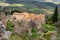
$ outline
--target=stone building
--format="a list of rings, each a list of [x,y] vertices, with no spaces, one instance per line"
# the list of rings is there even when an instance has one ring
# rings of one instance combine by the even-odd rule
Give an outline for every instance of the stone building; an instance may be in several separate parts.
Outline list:
[[[31,33],[32,28],[37,28],[39,31],[38,31],[38,34],[41,34],[42,33],[41,28],[43,23],[44,24],[45,23],[45,14],[39,14],[39,15],[38,14],[37,15],[33,13],[27,13],[27,12],[24,12],[24,13],[17,13],[15,12],[15,13],[13,13],[13,17],[15,17],[16,18],[16,21],[18,21],[21,22],[22,21],[23,24],[22,30],[20,30],[20,32],[23,30],[23,31],[27,31],[28,32],[28,35],[33,34]],[[19,32],[17,28],[19,27],[15,27],[15,29],[17,29],[16,31],[17,32],[17,31]],[[16,24],[15,25],[16,25]],[[18,25],[17,25],[18,26]],[[21,28],[20,29],[21,29]],[[41,32],[41,33],[40,32]]]
[[[44,25],[45,21],[45,14],[37,14],[37,15],[33,13],[23,12],[24,13],[19,13],[15,12],[15,14],[14,12],[12,16],[16,18],[16,20],[35,20],[36,19],[41,20],[41,21]]]

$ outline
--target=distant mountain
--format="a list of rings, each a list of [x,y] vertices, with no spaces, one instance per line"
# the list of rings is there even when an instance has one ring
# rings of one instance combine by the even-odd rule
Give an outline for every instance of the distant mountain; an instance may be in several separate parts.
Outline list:
[[[41,2],[46,0],[0,0],[0,1],[7,2],[15,2],[26,1],[40,1]]]
[[[20,3],[20,1],[33,1],[44,2],[56,2],[53,0],[0,0],[1,1],[11,3]]]

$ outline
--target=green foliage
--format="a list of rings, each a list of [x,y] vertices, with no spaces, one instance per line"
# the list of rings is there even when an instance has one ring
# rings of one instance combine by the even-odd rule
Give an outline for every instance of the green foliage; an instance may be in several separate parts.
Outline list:
[[[58,20],[60,20],[60,12],[58,15]]]
[[[53,23],[58,22],[58,9],[56,5],[55,11],[53,17],[52,23],[53,21]]]
[[[46,15],[46,24],[53,25],[52,19],[53,21],[53,15]]]
[[[23,32],[21,36],[20,37],[24,40],[28,40],[28,36],[27,32]]]
[[[40,35],[39,35],[35,33],[31,33],[33,34],[28,38],[31,40],[35,40],[40,39]]]
[[[51,32],[46,32],[48,33],[44,33],[43,37],[45,38],[43,39],[50,40],[51,34]]]
[[[15,34],[12,34],[10,38],[10,40],[23,40],[20,38],[21,37]]]
[[[6,29],[7,31],[11,31],[13,34],[14,30],[14,26],[12,22],[11,21],[7,21],[7,25]]]
[[[55,26],[47,24],[45,24],[41,27],[44,27],[42,28],[48,31],[54,31],[55,30]]]
[[[28,36],[28,33],[26,32],[24,32],[19,36],[15,34],[12,34],[11,39],[12,40],[21,40],[19,39],[24,40],[40,40],[38,39],[42,40],[50,40],[51,32],[52,31],[56,30],[55,29],[55,27],[51,25],[45,24],[44,23],[43,28],[49,31],[45,33],[43,31],[43,37],[41,39],[40,36],[42,36],[37,33],[39,31],[37,29],[33,28],[32,27],[31,33],[32,31],[32,35]],[[44,38],[45,39],[43,39],[43,38]]]
[[[33,28],[31,32],[32,32],[32,34],[29,38],[29,40],[36,40],[40,38],[40,35],[36,33],[38,32],[37,29]]]
[[[37,29],[32,29],[32,35],[28,36],[28,33],[27,32],[23,32],[22,35],[19,36],[24,40],[35,40],[40,39],[40,35],[37,34]]]
[[[32,29],[32,33],[36,33],[38,30],[34,28]]]

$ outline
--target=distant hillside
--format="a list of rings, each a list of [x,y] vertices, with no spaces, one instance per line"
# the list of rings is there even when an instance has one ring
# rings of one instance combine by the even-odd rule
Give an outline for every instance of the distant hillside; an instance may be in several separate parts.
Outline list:
[[[30,1],[32,0],[28,1],[29,0],[0,0],[0,4],[2,2],[8,4],[18,4],[22,3],[23,4],[27,4],[29,7],[29,5],[34,6],[41,8],[54,8],[55,6],[55,4],[50,2],[41,2],[38,0],[33,1],[35,0]]]
[[[24,10],[30,12],[39,13],[43,13],[50,14],[54,12],[55,4],[50,2],[44,2],[32,1],[26,1],[14,0],[15,1],[11,0],[5,0],[4,2],[4,0],[0,2],[0,3],[2,6],[1,2],[5,4],[3,5],[12,6],[16,6],[20,5],[19,7],[23,9],[22,10]],[[22,5],[20,4],[24,4]],[[22,9],[18,9],[20,10]],[[9,7],[8,8],[9,10]]]

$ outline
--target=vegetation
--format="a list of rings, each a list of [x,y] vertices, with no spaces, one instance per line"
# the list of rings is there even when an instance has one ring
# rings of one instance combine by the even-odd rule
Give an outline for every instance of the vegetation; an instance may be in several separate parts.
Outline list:
[[[11,40],[50,40],[51,34],[51,32],[55,30],[55,27],[51,25],[45,24],[43,25],[43,29],[46,29],[43,31],[43,34],[44,35],[40,35],[36,32],[38,32],[38,30],[34,28],[31,30],[32,34],[33,35],[28,36],[28,33],[26,32],[24,32],[20,35],[12,34],[11,36]],[[44,31],[48,31],[46,32],[44,32]],[[42,36],[42,37],[41,38],[41,36]]]
[[[28,2],[26,3],[26,2],[22,3],[23,4],[22,6],[15,6],[15,5],[19,5],[19,4],[14,4],[12,6],[4,6],[2,7],[2,6],[0,6],[0,11],[5,13],[6,15],[12,15],[14,12],[19,12],[20,13],[20,12],[29,12],[30,13],[40,14],[40,13],[43,13],[46,14],[46,24],[44,24],[42,25],[42,33],[43,35],[41,35],[37,33],[38,32],[38,29],[35,28],[32,28],[31,32],[32,32],[32,35],[28,36],[28,33],[27,32],[22,32],[22,34],[21,35],[18,35],[14,33],[14,26],[13,23],[11,21],[7,21],[7,26],[6,29],[7,31],[11,31],[12,32],[12,35],[11,35],[11,40],[50,40],[51,33],[52,31],[56,31],[56,27],[60,27],[60,18],[58,19],[58,17],[60,17],[60,16],[58,16],[58,9],[56,5],[55,11],[53,15],[52,14],[50,15],[50,12],[53,12],[53,10],[54,8],[52,9],[52,7],[55,7],[55,5],[53,4],[54,6],[51,7],[49,6],[50,3],[48,4],[47,3],[43,3],[43,5],[40,5],[40,3],[39,2],[37,3],[37,2]],[[21,28],[23,26],[23,23],[22,22],[18,22],[18,23]],[[32,27],[33,27],[34,24],[34,27],[35,27],[35,23],[32,22],[31,25],[32,25]],[[0,4],[0,5],[2,5]],[[55,26],[57,26],[55,27]],[[42,4],[42,3],[41,3]],[[7,4],[8,5],[8,4]],[[47,4],[47,5],[46,4]],[[47,6],[48,6],[48,7]],[[51,9],[50,8],[51,8]],[[52,10],[52,11],[51,11]]]
[[[6,31],[7,30],[8,31],[12,31],[10,32],[14,33],[14,26],[12,22],[11,21],[7,21]]]
[[[43,39],[50,40],[51,34],[51,32],[46,32],[48,33],[44,33],[43,37],[45,38]]]
[[[27,32],[23,32],[21,36],[20,37],[24,40],[29,40],[28,37],[28,33]]]
[[[50,39],[52,31],[55,31],[56,30],[55,26],[47,24],[44,24],[42,28],[43,28],[43,32],[44,36],[43,34],[44,39],[48,40],[52,40]]]
[[[53,18],[53,23],[58,22],[58,10],[57,5],[55,11]]]
[[[37,1],[24,1],[24,2],[19,2],[18,0],[17,1],[20,3],[14,3],[14,2],[13,3],[11,2],[11,4],[10,3],[0,3],[0,5],[2,5],[2,6],[0,6],[0,11],[5,12],[6,14],[11,14],[12,11],[17,10],[21,12],[30,12],[30,13],[36,13],[36,14],[45,13],[45,14],[48,14],[49,13],[49,14],[52,14],[53,11],[54,10],[55,4],[52,3],[46,3],[46,2],[37,2]],[[5,5],[3,6],[3,5]],[[47,7],[48,6],[48,7]]]
[[[23,40],[19,37],[21,36],[15,35],[17,34],[12,34],[10,40]]]
[[[48,31],[54,31],[55,30],[55,26],[47,24],[45,24],[41,27],[44,27],[42,28]]]

